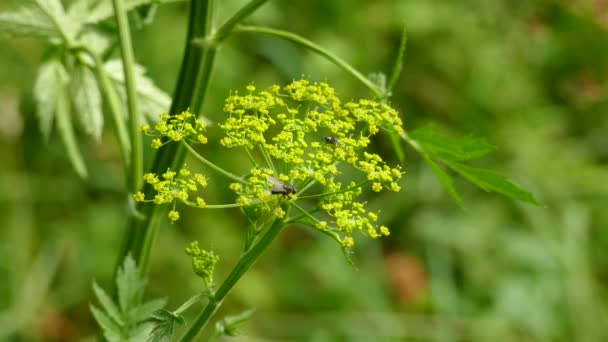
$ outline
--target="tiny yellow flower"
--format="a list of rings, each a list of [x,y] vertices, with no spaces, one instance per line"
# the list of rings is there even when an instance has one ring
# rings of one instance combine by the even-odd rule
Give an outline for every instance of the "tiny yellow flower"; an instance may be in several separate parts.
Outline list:
[[[197,197],[196,202],[198,207],[202,208],[206,206],[206,202],[201,197]]]
[[[389,229],[385,226],[380,226],[380,228],[379,228],[382,235],[389,236],[390,234],[390,233]]]
[[[374,182],[372,185],[372,190],[376,192],[380,192],[382,189],[383,188],[381,184],[377,182]]]
[[[178,220],[180,216],[178,211],[172,210],[168,213],[168,217],[169,219],[172,223]]]
[[[151,141],[151,146],[153,149],[157,149],[161,147],[162,146],[162,142],[161,139],[157,138],[156,138]]]
[[[348,236],[342,239],[342,245],[347,248],[350,248],[354,246],[354,239],[352,237]]]
[[[286,214],[284,210],[280,207],[276,207],[274,211],[275,216],[278,218],[283,218],[285,215]]]
[[[138,193],[133,194],[133,197],[136,202],[140,202],[144,201],[145,197],[144,193],[140,192],[136,192]]]

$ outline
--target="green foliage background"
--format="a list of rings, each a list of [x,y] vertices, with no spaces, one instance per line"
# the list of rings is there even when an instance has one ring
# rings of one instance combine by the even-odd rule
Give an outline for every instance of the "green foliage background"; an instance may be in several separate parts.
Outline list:
[[[402,193],[380,196],[372,202],[392,231],[391,237],[379,241],[360,241],[356,262],[358,270],[350,269],[333,242],[302,228],[288,229],[234,290],[220,314],[236,314],[251,307],[258,310],[241,330],[250,337],[323,341],[384,339],[597,341],[607,339],[608,227],[608,82],[608,19],[601,1],[418,0],[270,1],[248,21],[291,30],[333,51],[364,72],[391,71],[403,23],[409,34],[404,70],[390,101],[402,114],[408,132],[430,122],[455,138],[470,133],[498,147],[498,151],[473,164],[499,171],[533,193],[543,205],[535,207],[484,192],[456,177],[456,187],[463,199],[464,210],[454,203],[416,152],[407,148]],[[91,176],[86,181],[76,177],[57,133],[46,144],[38,133],[31,97],[32,83],[45,47],[30,39],[3,39],[0,56],[0,226],[0,294],[0,339],[60,341],[93,338],[96,328],[88,309],[93,278],[103,287],[109,287],[128,212],[123,197],[124,181],[114,134],[109,127],[98,144],[82,136],[81,144]],[[222,102],[231,89],[241,89],[251,81],[257,85],[284,84],[302,75],[332,84],[343,98],[368,96],[361,85],[333,65],[286,42],[267,37],[238,33],[220,50],[204,114],[220,122]],[[169,307],[176,307],[202,286],[192,272],[184,248],[195,238],[222,257],[215,277],[222,278],[238,258],[244,233],[243,220],[236,212],[184,210],[178,224],[164,226],[152,257],[148,297],[168,296]],[[133,33],[136,59],[163,90],[173,92],[185,35],[186,5],[178,3],[160,7],[153,24]],[[240,163],[209,147],[202,151],[222,165]],[[240,7],[244,1],[222,1],[220,19]],[[210,188],[218,202],[228,202],[231,194],[213,183]],[[378,140],[376,148],[394,156],[389,140]]]

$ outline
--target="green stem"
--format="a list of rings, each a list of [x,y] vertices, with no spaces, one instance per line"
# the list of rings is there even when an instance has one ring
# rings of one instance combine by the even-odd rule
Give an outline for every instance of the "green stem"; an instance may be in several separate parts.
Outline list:
[[[130,190],[134,193],[140,189],[142,181],[141,177],[143,174],[143,146],[141,133],[139,131],[139,115],[140,115],[137,98],[134,71],[134,65],[135,65],[127,15],[123,0],[112,0],[118,30],[123,70],[125,81],[128,111],[129,124],[131,147],[131,165],[130,172],[127,177],[129,181]]]
[[[212,45],[206,46],[193,43],[196,37],[208,37],[212,36],[215,0],[191,0],[185,51],[171,107],[169,113],[179,113],[189,108],[194,113],[199,113],[203,105],[211,77],[213,64],[215,58],[216,46]],[[116,267],[117,270],[126,255],[132,253],[138,264],[148,265],[146,258],[150,253],[144,253],[144,247],[147,242],[156,237],[159,223],[154,218],[158,216],[157,211],[165,211],[152,203],[141,203],[137,210],[145,216],[145,220],[138,220],[133,217],[130,221]],[[168,168],[179,169],[183,163],[187,152],[181,144],[169,144],[159,149],[155,156],[151,171],[156,173],[163,172]],[[244,19],[266,1],[253,0],[241,9],[218,30],[222,35],[226,35],[233,29],[234,25]],[[147,197],[152,195],[154,190],[149,186],[145,186],[144,191]],[[141,274],[146,274],[148,269],[140,267]]]
[[[316,194],[317,195],[302,196],[298,196],[298,200],[305,199],[310,199],[324,197],[349,191],[362,187],[362,186],[370,181],[366,180],[365,180],[351,187],[339,190],[333,192]]]
[[[237,24],[242,21],[252,13],[266,2],[269,0],[253,0],[239,10],[218,29],[214,37],[217,42],[221,42],[227,37],[234,31]]]
[[[275,239],[285,226],[281,219],[276,219],[266,233],[261,237],[259,241],[243,254],[231,272],[221,285],[217,291],[204,308],[185,334],[180,341],[185,342],[194,340],[197,335],[205,326],[211,317],[217,310],[221,306],[222,302],[225,297],[240,279],[252,266],[267,248]]]
[[[255,33],[264,34],[276,37],[290,41],[300,45],[324,57],[356,78],[372,91],[377,97],[382,98],[384,97],[384,92],[381,88],[377,86],[361,73],[345,61],[336,55],[330,52],[322,47],[307,39],[291,32],[266,27],[254,26],[244,26],[240,25],[234,29],[234,32]]]
[[[244,184],[247,184],[247,181],[242,178],[235,175],[225,170],[203,157],[194,150],[189,144],[184,141],[181,142],[185,147],[196,159],[200,161],[204,164],[216,171],[231,179]]]
[[[213,0],[202,1],[198,0],[191,0],[187,35],[185,49],[176,88],[174,92],[173,101],[169,113],[179,113],[189,108],[195,93],[195,88],[201,67],[202,59],[202,51],[200,47],[191,44],[192,38],[207,34],[208,25],[206,20],[213,4]],[[149,240],[146,235],[156,235],[157,224],[153,217],[158,216],[157,212],[164,212],[164,208],[151,203],[141,203],[137,209],[145,216],[145,220],[138,220],[132,217],[127,228],[115,270],[121,265],[124,258],[130,253],[136,260],[138,265],[142,264],[144,240]],[[183,162],[185,155],[185,150],[178,144],[167,144],[156,153],[151,172],[163,172],[174,164]],[[150,186],[144,186],[145,196],[152,196],[154,189]],[[140,267],[140,273],[146,274],[147,270]]]

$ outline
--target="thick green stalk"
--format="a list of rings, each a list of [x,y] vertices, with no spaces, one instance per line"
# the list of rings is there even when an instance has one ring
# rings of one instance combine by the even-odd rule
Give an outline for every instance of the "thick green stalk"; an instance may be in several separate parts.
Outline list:
[[[131,146],[131,165],[129,174],[127,175],[130,191],[134,193],[140,189],[142,181],[143,169],[143,154],[142,137],[139,128],[139,115],[140,115],[137,98],[134,71],[134,65],[135,65],[127,15],[123,0],[113,0],[113,7],[118,29],[123,71],[125,78],[126,93],[128,110],[129,126]]]
[[[269,35],[290,41],[302,46],[324,57],[356,78],[372,91],[377,96],[382,99],[385,95],[384,90],[377,86],[361,73],[345,61],[338,56],[330,52],[322,47],[307,39],[291,32],[266,27],[252,26],[237,26],[234,30],[234,32],[249,32]]]
[[[245,273],[250,269],[257,260],[275,239],[285,226],[285,223],[280,219],[276,219],[266,233],[261,237],[259,241],[243,254],[231,272],[218,289],[194,322],[189,328],[180,341],[184,342],[193,341],[201,330],[202,331],[209,320],[221,305],[224,298]]]
[[[170,113],[177,113],[189,108],[195,93],[195,87],[200,72],[203,52],[201,48],[190,43],[194,38],[205,34],[210,27],[207,21],[213,5],[213,0],[202,1],[192,0],[190,10],[185,50],[176,87],[173,98]],[[161,216],[167,210],[151,203],[138,204],[138,211],[144,214],[145,218],[141,220],[131,217],[117,262],[116,269],[120,266],[127,254],[131,253],[138,265],[147,263],[144,259],[148,258],[151,246],[157,233],[158,220],[154,217]],[[172,166],[175,161],[183,161],[185,154],[178,144],[169,144],[159,150],[155,157],[151,172],[163,171]],[[143,189],[149,197],[152,193],[152,187],[147,186]],[[139,267],[142,274],[147,273],[147,269]],[[144,252],[144,244],[147,250]]]

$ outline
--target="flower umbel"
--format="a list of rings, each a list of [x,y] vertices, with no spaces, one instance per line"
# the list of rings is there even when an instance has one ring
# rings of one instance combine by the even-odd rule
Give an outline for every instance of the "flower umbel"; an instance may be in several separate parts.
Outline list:
[[[153,199],[146,200],[144,193],[140,192],[133,194],[134,201],[140,202],[153,201],[156,205],[173,204],[174,208],[177,201],[190,206],[198,207],[202,207],[206,205],[204,200],[197,194],[200,188],[205,188],[207,185],[207,177],[201,174],[193,174],[185,165],[178,173],[169,169],[163,174],[160,177],[153,173],[145,174],[143,178],[146,183],[152,186],[155,192]],[[168,213],[168,217],[171,222],[176,222],[179,218],[179,212],[174,209]]]
[[[311,225],[334,237],[343,246],[349,248],[355,245],[351,235],[357,230],[373,238],[389,234],[388,229],[378,224],[378,214],[365,210],[365,204],[356,200],[368,185],[375,193],[383,190],[400,191],[398,182],[402,175],[401,168],[388,166],[379,155],[366,151],[373,137],[381,130],[399,133],[403,132],[402,123],[397,112],[388,105],[369,100],[363,100],[342,104],[332,88],[325,83],[312,83],[306,80],[297,80],[282,88],[276,86],[257,92],[253,85],[248,86],[246,95],[233,94],[225,100],[224,111],[230,116],[219,126],[226,132],[220,143],[229,148],[244,148],[253,164],[245,184],[233,183],[230,187],[238,196],[237,202],[243,205],[257,205],[279,217],[285,216],[285,212],[275,209],[280,201],[289,201],[294,205],[299,199],[314,198],[318,200],[317,208],[326,214],[326,220],[309,214],[302,214],[303,218],[296,221]],[[340,182],[344,174],[352,175],[360,173],[360,182]],[[277,179],[286,191],[278,191],[276,182],[270,180]],[[308,196],[303,196],[306,191],[317,192]]]
[[[149,135],[158,137],[159,136],[167,137],[171,141],[179,142],[181,141],[185,141],[204,144],[207,143],[207,138],[204,133],[207,125],[201,120],[196,118],[196,116],[188,111],[185,111],[181,113],[173,116],[166,114],[160,114],[160,121],[152,128],[146,125],[140,127],[141,131]],[[159,148],[164,144],[160,138],[153,139],[151,144],[152,148],[157,149]]]

